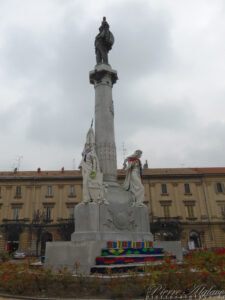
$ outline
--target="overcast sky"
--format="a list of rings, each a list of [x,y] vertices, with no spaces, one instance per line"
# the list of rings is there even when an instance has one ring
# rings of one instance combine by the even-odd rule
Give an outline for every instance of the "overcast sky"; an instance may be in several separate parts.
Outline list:
[[[151,168],[177,167],[196,167],[225,166],[225,0],[219,0],[58,0],[0,0],[0,139],[1,143],[0,170],[11,170],[18,165],[21,170],[34,170],[38,168],[52,170],[77,168],[80,161],[86,134],[94,116],[94,88],[89,83],[89,71],[95,67],[94,41],[103,16],[106,16],[115,39],[115,44],[109,54],[109,61],[112,67],[118,71],[119,79],[113,89],[118,167],[122,165],[123,156],[130,154],[137,149],[143,149],[143,162],[147,159]]]

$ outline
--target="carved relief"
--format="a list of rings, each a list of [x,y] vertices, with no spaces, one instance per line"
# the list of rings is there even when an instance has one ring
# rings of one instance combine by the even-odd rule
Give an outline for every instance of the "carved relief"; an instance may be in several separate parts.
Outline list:
[[[115,212],[112,208],[108,208],[107,211],[106,223],[104,225],[113,230],[117,229],[118,230],[123,230],[134,231],[134,230],[137,226],[136,221],[135,223],[134,210],[130,207],[129,206],[128,210],[119,211],[119,213],[116,209]]]
[[[103,173],[115,177],[117,172],[115,167],[116,165],[116,148],[114,143],[103,143],[97,145],[97,152],[101,169]],[[102,163],[103,161],[104,163],[104,164]]]
[[[114,109],[113,100],[112,100],[109,107],[109,110],[112,114],[114,118]]]

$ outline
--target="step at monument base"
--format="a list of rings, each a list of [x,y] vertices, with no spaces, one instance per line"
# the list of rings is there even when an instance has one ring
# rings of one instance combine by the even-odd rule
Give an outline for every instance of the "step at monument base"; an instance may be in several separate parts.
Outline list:
[[[129,271],[139,272],[143,272],[148,264],[144,263],[131,263],[128,265],[121,264],[115,265],[96,265],[92,267],[91,268],[91,274],[105,274],[122,273],[120,272],[126,273]]]
[[[166,256],[162,255],[158,255],[154,256],[144,255],[131,255],[129,256],[125,256],[115,257],[110,256],[104,257],[97,257],[96,260],[96,265],[102,265],[123,264],[138,263],[153,262],[151,261],[161,260]]]
[[[45,266],[46,268],[51,267],[55,270],[66,268],[71,271],[74,271],[82,274],[99,273],[105,274],[110,269],[114,272],[126,272],[129,270],[135,270],[139,272],[143,271],[146,265],[159,263],[159,256],[162,259],[165,254],[164,250],[168,252],[173,258],[182,259],[182,250],[180,242],[150,242],[152,241],[130,242],[123,241],[121,242],[93,241],[82,241],[76,242],[70,241],[72,242],[47,242],[46,247],[46,261]],[[115,248],[119,245],[127,245],[132,248],[119,247],[121,248]],[[75,267],[78,262],[79,267],[75,269]],[[139,249],[138,246],[142,246]]]
[[[115,242],[107,242],[107,248],[101,250],[101,256],[96,257],[96,265],[91,267],[91,273],[97,273],[104,274],[109,273],[126,272],[130,270],[137,272],[143,272],[145,267],[152,264],[156,262],[162,261],[167,254],[163,248],[152,248],[153,243],[150,241],[139,242],[127,241],[117,241]],[[176,259],[176,255],[169,255],[171,258]],[[130,248],[123,247],[121,246],[127,246]],[[121,248],[115,248],[119,246]]]

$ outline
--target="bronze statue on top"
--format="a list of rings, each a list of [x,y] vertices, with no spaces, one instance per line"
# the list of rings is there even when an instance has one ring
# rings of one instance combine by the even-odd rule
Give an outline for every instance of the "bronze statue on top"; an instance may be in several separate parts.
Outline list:
[[[99,33],[96,37],[95,40],[95,44],[96,60],[97,64],[108,64],[108,54],[109,50],[111,50],[114,40],[113,34],[109,31],[109,25],[106,20],[106,17],[103,17],[103,20],[101,25],[99,29]]]

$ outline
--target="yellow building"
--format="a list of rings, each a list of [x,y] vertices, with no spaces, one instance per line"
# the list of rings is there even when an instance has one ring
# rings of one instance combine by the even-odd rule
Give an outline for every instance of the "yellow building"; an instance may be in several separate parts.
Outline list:
[[[225,168],[181,168],[177,169],[143,169],[143,183],[145,187],[145,203],[149,209],[151,229],[156,240],[181,240],[183,247],[198,248],[225,247]],[[0,252],[7,249],[11,251],[20,248],[31,254],[44,254],[46,240],[51,241],[69,240],[71,234],[74,230],[73,214],[75,205],[82,201],[82,179],[80,171],[65,171],[62,167],[62,171],[43,171],[39,169],[37,171],[11,172],[0,172]],[[118,181],[122,184],[125,175],[123,170],[118,170]]]

